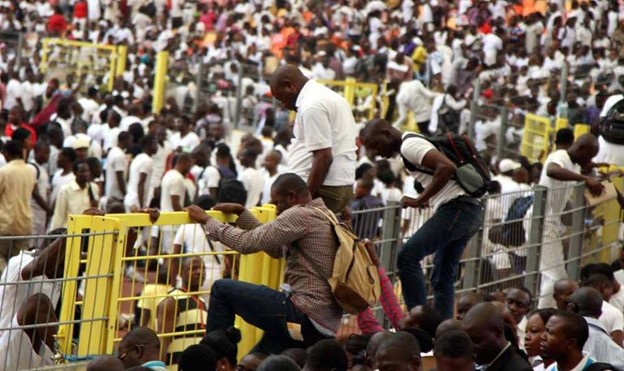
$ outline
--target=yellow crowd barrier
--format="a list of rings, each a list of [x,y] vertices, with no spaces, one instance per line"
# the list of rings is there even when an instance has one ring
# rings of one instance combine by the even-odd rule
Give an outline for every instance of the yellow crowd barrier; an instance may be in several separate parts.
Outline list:
[[[96,78],[107,76],[107,90],[112,92],[115,77],[122,75],[126,67],[127,51],[127,47],[122,45],[118,46],[103,44],[99,44],[56,38],[45,38],[42,42],[42,54],[40,66],[41,71],[50,75],[59,74],[74,74],[76,83],[82,78],[90,78],[94,81],[88,81],[84,86],[94,86]]]
[[[155,228],[161,230],[161,237],[164,229],[184,226],[191,222],[186,212],[162,213],[156,222],[152,223],[148,214],[108,214],[104,216],[71,216],[68,225],[68,237],[65,257],[64,280],[62,288],[62,305],[59,319],[60,325],[57,339],[63,353],[83,357],[114,353],[121,338],[133,325],[122,326],[125,317],[129,317],[135,304],[140,300],[163,300],[167,295],[142,297],[137,293],[139,282],[124,277],[124,268],[130,265],[136,268],[139,261],[143,260],[147,271],[148,262],[160,259],[160,263],[203,254],[183,252],[177,255],[160,251],[156,254],[150,253],[146,256],[140,256],[136,253],[126,253],[138,245],[133,239],[138,241]],[[277,289],[283,272],[283,261],[274,259],[263,253],[241,256],[239,266],[233,278],[252,283],[261,284]],[[263,332],[237,318],[236,325],[242,332],[242,341],[239,345],[240,356],[246,354],[261,338]],[[251,210],[255,217],[262,223],[274,220],[276,216],[274,207],[268,205]],[[208,210],[208,215],[222,222],[229,223],[236,221],[234,216]],[[232,252],[212,251],[202,255],[238,256]],[[161,339],[188,334],[175,332],[158,334]],[[205,291],[197,292],[205,297],[209,296],[209,287]],[[76,317],[76,308],[81,308],[81,318]],[[194,331],[201,339],[204,329]],[[77,336],[74,327],[80,324]]]
[[[574,125],[574,137],[577,138],[578,138],[583,135],[586,134],[590,133],[590,129],[591,129],[590,125],[584,124],[578,124]]]
[[[530,113],[526,115],[523,136],[521,144],[521,155],[526,157],[530,162],[543,162],[548,154],[550,144],[551,122],[549,118],[543,117]]]
[[[317,80],[322,84],[332,89],[342,93],[343,97],[347,100],[352,107],[360,107],[366,103],[364,107],[366,110],[365,117],[369,120],[375,119],[376,106],[378,91],[378,84],[358,82],[353,78],[348,78],[344,81],[328,80]]]

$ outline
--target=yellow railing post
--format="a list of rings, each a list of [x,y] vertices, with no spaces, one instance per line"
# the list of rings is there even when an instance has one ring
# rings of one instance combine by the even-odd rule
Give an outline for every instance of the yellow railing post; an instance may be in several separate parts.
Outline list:
[[[344,96],[344,97],[351,106],[353,106],[355,98],[355,94],[356,82],[355,78],[350,78],[345,79]]]
[[[525,122],[522,141],[521,144],[521,154],[531,161],[534,162],[546,160],[545,159],[548,153],[550,142],[551,123],[549,118],[539,116],[532,114],[527,114],[525,118]]]
[[[45,73],[47,70],[48,55],[49,41],[50,43],[49,38],[44,38],[42,44],[42,48],[43,54],[41,57],[41,59],[39,67],[41,71],[41,72]]]
[[[127,51],[127,47],[123,45],[121,45],[117,47],[117,51],[116,72],[116,76],[122,76],[126,68]]]
[[[165,96],[165,92],[167,73],[169,53],[165,51],[162,51],[158,53],[156,61],[156,68],[154,80],[153,97],[153,101],[152,105],[153,109],[153,113],[160,113],[160,111],[164,105]]]
[[[579,124],[581,123],[574,125],[574,136],[576,139],[585,134],[589,133],[590,131],[590,125],[584,124]]]

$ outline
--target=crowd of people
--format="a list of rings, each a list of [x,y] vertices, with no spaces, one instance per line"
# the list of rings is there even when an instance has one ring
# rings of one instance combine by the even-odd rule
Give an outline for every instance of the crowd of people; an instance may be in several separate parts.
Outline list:
[[[136,264],[128,263],[126,278],[146,281],[136,307],[135,325],[117,347],[117,356],[102,356],[88,365],[91,370],[142,369],[161,370],[173,362],[182,370],[229,370],[422,369],[422,354],[433,350],[438,370],[577,370],[624,369],[623,266],[586,265],[578,283],[567,279],[563,242],[566,209],[573,183],[582,182],[596,196],[604,190],[595,167],[599,164],[624,166],[622,145],[608,142],[596,128],[624,96],[622,45],[624,38],[619,2],[539,1],[390,2],[349,0],[331,2],[245,1],[26,1],[0,3],[0,30],[24,32],[25,48],[19,65],[16,51],[0,45],[0,128],[2,148],[0,159],[0,317],[0,363],[6,370],[44,366],[52,362],[65,259],[66,230],[71,214],[149,213],[154,221],[161,212],[186,211],[196,224],[131,232],[124,255],[158,255],[158,278],[150,280]],[[397,264],[405,312],[371,242],[366,245],[381,280],[381,304],[396,333],[386,332],[369,309],[356,316],[360,334],[337,343],[343,312],[328,283],[338,245],[329,220],[335,213],[361,238],[375,241],[381,237],[383,206],[394,202],[404,206]],[[456,299],[455,284],[464,247],[479,230],[485,227],[483,247],[501,273],[526,274],[528,250],[525,245],[534,203],[533,184],[548,189],[539,266],[539,291],[518,287],[484,296],[472,293]],[[52,53],[44,77],[39,49],[43,36],[128,46],[128,66],[107,92],[108,77],[89,70],[63,70],[67,61]],[[474,142],[492,176],[486,203],[457,182],[457,165],[426,138],[444,132],[464,134],[473,124]],[[495,158],[496,142],[517,147],[522,130],[512,127],[501,136],[502,121],[521,122],[527,113],[567,119],[569,127],[557,131],[552,152],[542,165],[519,157]],[[277,290],[236,280],[237,272],[225,249],[247,254],[261,251],[286,261],[284,284]],[[153,113],[151,90],[157,51],[170,51],[169,81],[178,86],[159,113]],[[389,103],[385,107],[364,91],[357,91],[355,106],[317,80],[341,80],[346,77],[379,84]],[[236,315],[264,331],[263,339],[239,363],[236,356],[240,334],[233,327]],[[222,96],[237,89],[243,93],[240,116],[257,129],[234,143],[231,104]],[[263,203],[274,203],[279,217],[261,225],[248,210]],[[211,209],[239,216],[235,225],[217,222],[204,212]],[[194,73],[207,73],[210,95],[196,91]],[[574,139],[573,126],[582,123],[592,125],[592,133]],[[469,101],[487,105],[471,123]],[[256,66],[254,77],[239,78],[242,64]],[[421,136],[403,134],[411,115]],[[367,122],[361,109],[373,106],[377,119]],[[424,259],[433,254],[431,271],[423,271]],[[196,112],[190,113],[187,98],[198,102]],[[261,102],[264,96],[275,98],[279,106]],[[164,257],[192,254],[182,259]]]

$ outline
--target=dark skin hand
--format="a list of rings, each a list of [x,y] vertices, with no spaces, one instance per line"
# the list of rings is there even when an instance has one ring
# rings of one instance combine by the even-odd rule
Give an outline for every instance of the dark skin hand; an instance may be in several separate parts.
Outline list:
[[[430,150],[424,157],[421,165],[434,171],[433,178],[431,182],[417,198],[412,198],[404,195],[401,200],[401,204],[404,208],[407,207],[420,208],[428,205],[429,200],[439,192],[451,179],[456,169],[456,167],[447,157],[437,150]]]

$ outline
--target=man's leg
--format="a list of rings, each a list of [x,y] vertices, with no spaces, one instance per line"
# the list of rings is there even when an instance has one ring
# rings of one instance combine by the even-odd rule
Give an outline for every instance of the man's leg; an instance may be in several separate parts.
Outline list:
[[[280,338],[288,335],[285,322],[296,320],[289,305],[286,294],[267,287],[228,279],[221,279],[214,283],[211,290],[208,314],[207,333],[219,329],[226,329],[234,325],[235,315],[238,315],[250,324],[265,331],[268,336]]]
[[[454,218],[447,221],[446,228],[451,242],[437,251],[433,262],[434,266],[431,280],[434,296],[434,308],[445,318],[452,318],[454,309],[454,284],[457,277],[459,263],[466,245],[472,237],[478,230],[481,224],[481,207],[463,202],[455,202],[452,206],[456,213]]]
[[[337,214],[343,211],[344,208],[349,204],[352,199],[353,195],[353,186],[349,185],[347,186],[321,186],[318,192],[318,194],[323,200],[328,209]]]
[[[557,281],[567,277],[564,260],[563,249],[560,232],[561,228],[558,223],[553,223],[547,220],[544,224],[543,241],[540,257],[539,268],[541,275],[541,279],[538,305],[538,309],[551,308],[556,306],[553,296],[554,286]]]
[[[409,111],[406,105],[397,102],[397,106],[399,114],[399,118],[393,123],[393,127],[400,130],[408,118],[408,113]]]

